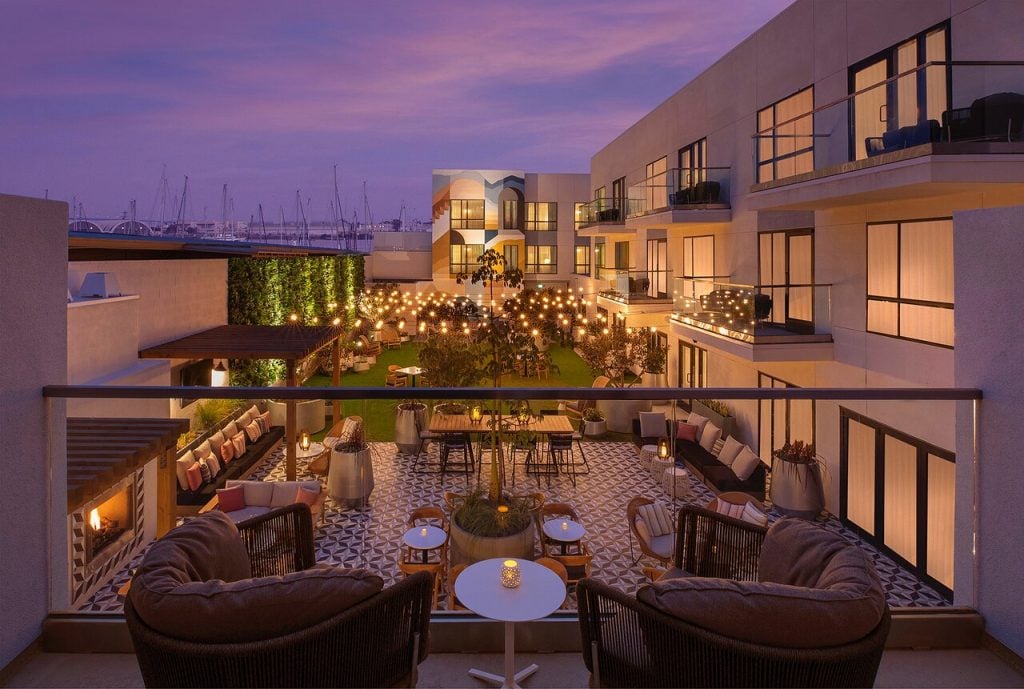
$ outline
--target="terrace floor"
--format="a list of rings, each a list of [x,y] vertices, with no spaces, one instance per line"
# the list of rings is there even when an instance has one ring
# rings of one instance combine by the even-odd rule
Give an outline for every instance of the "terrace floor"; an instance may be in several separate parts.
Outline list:
[[[442,493],[447,490],[463,491],[476,485],[476,476],[446,475],[413,472],[414,456],[397,453],[393,443],[371,442],[375,488],[364,510],[346,509],[327,499],[324,523],[316,527],[317,561],[349,567],[364,567],[379,572],[389,584],[401,576],[397,566],[407,515],[412,508],[423,505],[443,505]],[[633,496],[643,495],[672,502],[672,498],[638,462],[636,447],[629,442],[583,441],[591,473],[578,476],[575,488],[565,474],[552,478],[550,486],[518,473],[515,492],[543,491],[549,500],[573,504],[588,532],[585,540],[594,554],[592,576],[630,593],[646,581],[641,568],[654,563],[645,559],[634,566],[630,551],[630,537],[625,517],[627,504]],[[873,559],[887,593],[891,607],[933,607],[950,605],[941,595],[844,527],[837,518],[821,519],[821,525],[860,545]],[[116,593],[140,558],[141,554],[82,607],[82,611],[120,612],[123,600]],[[251,478],[274,481],[284,479],[284,450],[278,449],[258,468]],[[714,493],[691,478],[690,496],[677,500],[677,504],[707,505]],[[432,444],[424,460],[437,465],[437,448]],[[313,479],[300,462],[298,479]],[[439,600],[439,608],[446,609],[444,595]],[[571,596],[567,607],[575,609],[575,599]],[[773,522],[779,515],[771,514]]]

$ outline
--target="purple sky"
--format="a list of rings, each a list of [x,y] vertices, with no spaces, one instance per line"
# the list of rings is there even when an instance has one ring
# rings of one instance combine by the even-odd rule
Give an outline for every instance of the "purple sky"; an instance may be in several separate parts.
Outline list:
[[[553,172],[587,172],[592,154],[789,4],[793,0],[623,0],[483,2],[346,2],[334,0],[294,3],[258,0],[149,2],[5,0],[0,11],[0,192],[71,200],[77,194],[88,216],[117,216],[136,198],[140,218],[150,216],[164,162],[173,193],[180,193],[184,175],[189,174],[195,216],[221,217],[221,185],[227,181],[237,220],[246,220],[262,201],[266,215],[294,217],[296,188],[310,199],[314,219],[325,219],[331,194],[331,166],[336,162],[345,217],[362,210],[361,183],[367,179],[374,219],[397,217],[402,200],[414,218],[429,219],[431,168],[484,167]]]

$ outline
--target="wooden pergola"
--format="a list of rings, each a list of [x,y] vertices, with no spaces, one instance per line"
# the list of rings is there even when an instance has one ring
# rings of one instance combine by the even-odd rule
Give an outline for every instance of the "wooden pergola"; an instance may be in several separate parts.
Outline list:
[[[333,366],[332,383],[336,386],[340,385],[340,339],[346,331],[334,326],[283,325],[277,326],[240,325],[223,325],[139,351],[140,358],[182,359],[232,359],[241,360],[282,359],[286,365],[286,385],[296,388],[300,383],[297,372],[299,364],[326,347],[331,346]],[[285,433],[287,480],[296,480],[296,400],[287,400]],[[336,421],[341,416],[340,399],[333,402],[333,417]]]
[[[67,511],[71,513],[155,457],[159,463],[157,489],[157,537],[161,536],[174,526],[176,518],[176,497],[175,449],[178,437],[189,429],[189,419],[107,418],[68,418],[66,423],[67,433]]]

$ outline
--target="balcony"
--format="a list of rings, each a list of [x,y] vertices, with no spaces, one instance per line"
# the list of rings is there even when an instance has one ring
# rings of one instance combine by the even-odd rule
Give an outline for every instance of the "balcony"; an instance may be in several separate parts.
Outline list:
[[[622,198],[598,198],[581,206],[579,213],[579,226],[578,235],[583,236],[599,236],[603,234],[625,232],[625,215],[624,210],[625,202]]]
[[[751,186],[751,209],[812,210],[859,203],[924,197],[961,189],[969,183],[972,191],[994,191],[1024,180],[1024,62],[952,62],[929,62],[787,120],[754,135],[752,143],[758,182]],[[917,94],[940,92],[947,81],[952,86],[949,107],[929,101],[926,106],[917,106]],[[926,119],[918,119],[921,108],[927,111]],[[899,97],[911,105],[899,108]]]
[[[626,226],[630,228],[645,227],[652,224],[663,225],[676,224],[729,222],[731,218],[730,199],[730,168],[714,168],[680,169],[674,168],[629,187],[626,205]]]
[[[605,280],[609,283],[609,287],[600,291],[599,296],[622,304],[651,303],[656,302],[669,303],[672,299],[669,289],[672,283],[671,271],[665,270],[652,270],[603,269],[600,274],[600,279]]]
[[[676,278],[673,282],[673,305],[670,323],[678,335],[714,346],[752,361],[826,360],[832,359],[832,343],[830,309],[831,285],[796,284],[792,285],[744,285],[711,279],[691,278]]]

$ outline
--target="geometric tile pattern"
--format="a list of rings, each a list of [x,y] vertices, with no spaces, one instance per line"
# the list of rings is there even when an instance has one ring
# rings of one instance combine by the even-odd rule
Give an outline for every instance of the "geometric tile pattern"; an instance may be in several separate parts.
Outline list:
[[[468,481],[463,475],[412,472],[416,456],[398,453],[393,443],[370,443],[375,487],[364,509],[345,508],[328,498],[324,507],[325,520],[316,526],[316,561],[348,567],[364,567],[378,572],[389,585],[401,576],[397,566],[407,514],[412,508],[423,505],[443,505],[442,493],[447,490],[463,491],[476,486],[476,475]],[[517,485],[508,492],[523,493],[541,490],[549,501],[567,502],[574,507],[587,530],[586,540],[593,555],[593,576],[623,591],[634,592],[645,580],[641,568],[654,563],[642,560],[634,566],[631,554],[631,537],[625,519],[626,505],[633,496],[642,495],[672,503],[672,498],[640,463],[632,443],[585,441],[584,446],[591,473],[577,476],[576,487],[564,473],[552,477],[550,488],[542,477],[539,490],[534,476],[524,480],[521,467],[517,468]],[[929,607],[950,605],[939,594],[841,524],[837,518],[829,516],[817,522],[863,548],[873,558],[891,606]],[[278,449],[254,472],[251,478],[272,481],[285,480],[284,450]],[[87,609],[121,610],[114,582],[96,594]],[[675,503],[705,505],[714,497],[712,491],[691,477],[689,495]],[[436,446],[432,444],[420,461],[420,467],[438,464]],[[300,461],[297,474],[300,480],[315,480]],[[438,607],[445,609],[445,595],[441,596]],[[124,582],[128,571],[114,579]],[[570,595],[569,608],[575,608],[575,602]],[[771,512],[771,522],[780,516]]]

